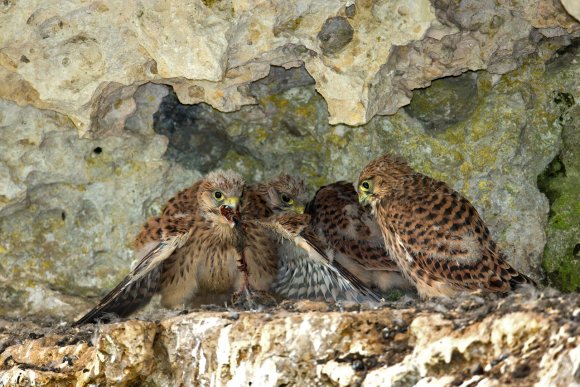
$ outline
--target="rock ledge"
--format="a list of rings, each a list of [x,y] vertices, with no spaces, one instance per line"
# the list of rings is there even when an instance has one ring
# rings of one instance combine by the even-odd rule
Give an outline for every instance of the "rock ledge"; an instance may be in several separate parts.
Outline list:
[[[580,304],[577,295],[529,294],[521,293],[497,300],[471,296],[455,300],[437,300],[426,303],[398,302],[376,309],[347,308],[342,311],[322,303],[308,302],[286,303],[275,309],[261,312],[215,311],[199,311],[154,322],[134,320],[99,326],[49,328],[29,323],[0,321],[0,385],[90,384],[123,385],[147,381],[148,385],[317,385],[407,386],[418,385],[500,386],[508,383],[524,386],[531,385],[572,386],[580,383],[580,344],[579,334]]]

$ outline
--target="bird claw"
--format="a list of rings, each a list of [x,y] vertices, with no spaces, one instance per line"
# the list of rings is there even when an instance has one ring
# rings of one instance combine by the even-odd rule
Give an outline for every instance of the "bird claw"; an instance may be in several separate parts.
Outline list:
[[[232,296],[232,306],[242,309],[253,310],[261,309],[265,307],[269,307],[277,305],[277,301],[275,297],[270,293],[266,291],[254,290],[247,286],[243,286],[239,292],[235,292]]]

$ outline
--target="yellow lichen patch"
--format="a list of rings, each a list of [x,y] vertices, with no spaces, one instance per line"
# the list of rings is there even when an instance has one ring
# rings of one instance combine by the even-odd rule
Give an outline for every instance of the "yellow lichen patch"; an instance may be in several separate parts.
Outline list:
[[[490,168],[488,167],[496,164],[497,152],[497,144],[483,146],[478,149],[476,157],[473,158],[474,166],[479,170],[485,170]]]
[[[255,142],[261,143],[265,142],[270,136],[270,133],[265,129],[261,127],[254,129],[254,133],[253,138],[257,141]]]

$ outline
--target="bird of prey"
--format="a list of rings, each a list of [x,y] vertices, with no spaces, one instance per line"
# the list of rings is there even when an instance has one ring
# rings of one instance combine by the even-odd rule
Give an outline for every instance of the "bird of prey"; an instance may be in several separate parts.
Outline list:
[[[241,205],[241,214],[245,224],[243,249],[241,253],[247,266],[247,272],[249,276],[250,290],[255,291],[269,291],[277,275],[279,266],[278,251],[278,240],[272,237],[271,233],[266,231],[258,223],[254,223],[252,227],[248,226],[251,220],[263,220],[273,216],[288,213],[303,213],[308,197],[308,192],[303,180],[293,175],[283,173],[271,179],[245,188]]]
[[[318,238],[308,224],[310,216],[302,214],[309,199],[307,188],[302,179],[289,174],[281,174],[274,179],[249,187],[244,194],[242,209],[243,227],[245,239],[244,252],[250,278],[256,275],[273,283],[271,289],[278,297],[285,298],[323,299],[330,301],[346,300],[361,301],[378,299],[360,281],[339,264],[328,257],[326,244]],[[272,268],[275,263],[275,279],[268,276],[272,271],[264,272],[264,268]]]
[[[304,212],[305,206],[309,199],[307,188],[303,180],[293,175],[283,173],[263,183],[259,183],[249,187],[244,194],[244,202],[241,210],[245,219],[264,219],[274,215],[280,215],[287,212],[292,212],[300,214]]]
[[[465,198],[446,184],[414,171],[403,161],[388,154],[371,161],[360,173],[357,185],[359,200],[363,205],[370,205],[381,230],[385,245],[391,257],[396,261],[404,275],[416,286],[423,299],[438,296],[452,296],[465,291],[506,292],[523,283],[533,284],[532,280],[512,268],[505,260],[492,238],[488,229],[472,204]]]
[[[278,275],[271,289],[280,297],[292,299],[314,299],[330,301],[379,302],[380,298],[370,290],[355,276],[333,258],[333,251],[320,240],[310,226],[310,215],[289,212],[284,214],[257,221],[243,222],[243,228],[263,229],[262,233],[269,233],[272,239],[277,240],[279,264]]]
[[[216,301],[243,287],[246,276],[244,272],[245,265],[239,251],[243,241],[239,226],[239,206],[245,183],[241,176],[231,171],[218,170],[210,173],[190,187],[178,193],[169,200],[161,216],[148,220],[137,237],[135,245],[139,261],[128,275],[89,312],[74,324],[77,325],[94,321],[114,315],[122,317],[129,315],[149,302],[154,293],[160,292],[162,306],[174,308],[191,303],[195,299],[201,301]]]
[[[334,259],[359,279],[368,287],[377,288],[384,292],[394,288],[412,288],[411,283],[403,277],[397,265],[386,250],[381,232],[377,223],[368,209],[361,206],[358,201],[358,196],[353,184],[341,181],[321,187],[307,207],[307,213],[311,215],[311,226],[316,232],[321,241],[334,251]]]

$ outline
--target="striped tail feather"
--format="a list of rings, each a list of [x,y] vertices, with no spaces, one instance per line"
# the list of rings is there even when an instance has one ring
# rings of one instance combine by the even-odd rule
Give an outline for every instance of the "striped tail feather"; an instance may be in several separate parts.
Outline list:
[[[104,297],[100,301],[94,308],[73,324],[73,326],[77,326],[92,322],[103,321],[110,321],[116,317],[124,317],[128,316],[144,306],[150,301],[152,297],[157,291],[160,281],[162,266],[157,266],[144,275],[136,278],[130,275],[126,276],[117,286]]]

